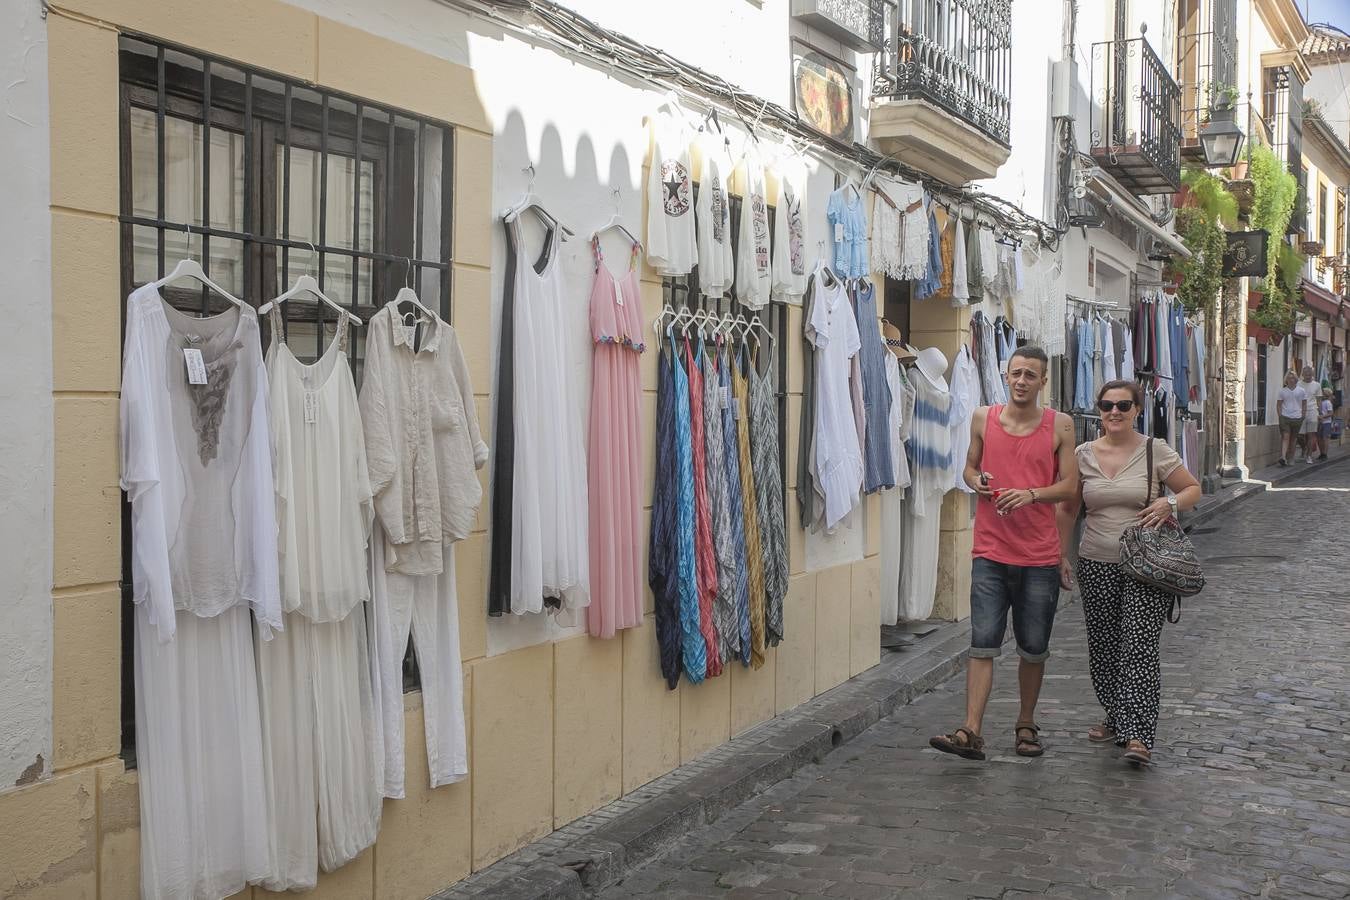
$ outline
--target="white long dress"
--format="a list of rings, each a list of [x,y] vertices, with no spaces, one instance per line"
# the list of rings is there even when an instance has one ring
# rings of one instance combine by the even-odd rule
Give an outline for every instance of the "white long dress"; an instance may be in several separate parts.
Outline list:
[[[282,623],[277,571],[275,504],[267,410],[267,385],[256,314],[246,307],[198,320],[170,308],[152,286],[144,286],[128,297],[121,400],[121,484],[132,504],[132,570],[135,617],[134,661],[138,781],[140,794],[141,889],[143,897],[214,898],[228,896],[269,875],[262,732],[249,608],[264,642]],[[200,352],[205,384],[189,384],[186,358]]]
[[[313,888],[319,867],[332,872],[372,845],[378,833],[382,803],[382,747],[374,725],[375,714],[364,605],[370,595],[366,557],[373,507],[360,412],[345,346],[346,320],[341,318],[335,338],[316,364],[303,365],[283,341],[280,317],[274,313],[271,345],[267,356],[285,630],[276,640],[258,644],[269,803],[269,849],[273,856],[272,875],[263,884],[275,891]]]
[[[566,320],[559,231],[554,228],[541,272],[522,253],[516,269],[514,353],[514,432],[511,609],[516,614],[541,612],[546,600],[568,610],[589,606],[588,485],[582,419],[572,414],[576,392],[574,368],[566,357],[565,337],[569,332]],[[509,225],[517,248],[524,244],[518,219]]]
[[[884,360],[888,386],[892,390],[888,432],[892,441],[892,455],[896,463],[896,487],[881,493],[880,507],[881,551],[880,555],[881,577],[880,603],[882,625],[895,625],[898,619],[905,494],[911,482],[906,443],[909,439],[917,392],[908,378],[902,371],[898,359],[888,350]]]
[[[936,592],[939,553],[942,497],[951,486],[952,460],[950,417],[952,398],[949,391],[931,381],[916,369],[910,379],[916,390],[915,414],[909,448],[913,482],[904,506],[905,519],[902,525],[901,566],[898,619],[911,621],[927,619],[932,613]]]
[[[804,327],[806,336],[816,349],[815,380],[816,401],[814,443],[817,480],[824,495],[824,525],[831,532],[859,503],[864,471],[864,462],[854,410],[849,378],[853,360],[861,346],[856,320],[842,280],[821,265],[814,274],[816,285],[810,316]]]

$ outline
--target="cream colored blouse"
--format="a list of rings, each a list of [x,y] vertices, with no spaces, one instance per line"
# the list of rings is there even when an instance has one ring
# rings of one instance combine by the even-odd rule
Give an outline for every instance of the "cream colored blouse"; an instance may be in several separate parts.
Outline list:
[[[1107,477],[1100,468],[1091,442],[1084,443],[1075,448],[1081,479],[1086,518],[1079,549],[1080,558],[1118,564],[1120,538],[1126,528],[1137,523],[1136,517],[1144,507],[1148,489],[1146,440],[1141,442],[1119,473],[1113,478]],[[1165,441],[1154,439],[1154,482],[1165,480],[1181,463],[1180,457]],[[1159,495],[1155,487],[1154,500]]]

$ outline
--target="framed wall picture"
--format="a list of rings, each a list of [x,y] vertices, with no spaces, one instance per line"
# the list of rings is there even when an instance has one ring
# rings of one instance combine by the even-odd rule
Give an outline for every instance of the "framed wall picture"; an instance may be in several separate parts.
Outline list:
[[[794,111],[806,124],[828,136],[847,143],[853,143],[855,131],[853,103],[855,86],[857,82],[856,70],[841,61],[799,41],[794,41],[792,51],[792,84]]]

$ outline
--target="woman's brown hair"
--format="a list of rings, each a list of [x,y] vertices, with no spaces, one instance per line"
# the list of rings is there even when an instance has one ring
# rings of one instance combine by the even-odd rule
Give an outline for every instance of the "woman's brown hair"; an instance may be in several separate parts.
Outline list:
[[[1112,380],[1102,386],[1097,395],[1097,400],[1099,404],[1106,393],[1113,390],[1124,390],[1129,391],[1136,405],[1142,408],[1143,404],[1143,393],[1137,382],[1129,380]]]

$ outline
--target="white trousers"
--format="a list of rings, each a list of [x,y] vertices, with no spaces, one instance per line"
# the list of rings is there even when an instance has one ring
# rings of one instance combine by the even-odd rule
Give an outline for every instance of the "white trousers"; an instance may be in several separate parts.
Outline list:
[[[468,773],[454,554],[453,544],[444,547],[443,571],[440,575],[412,576],[384,571],[384,533],[377,520],[371,539],[372,598],[369,607],[373,669],[384,752],[383,796],[402,799],[405,795],[403,660],[411,633],[421,680],[424,726],[431,788],[462,780]]]
[[[881,493],[880,504],[880,619],[882,625],[896,625],[899,617],[899,603],[906,502],[905,489],[895,488]]]
[[[383,798],[383,752],[372,688],[365,609],[357,607],[339,622],[313,623],[297,612],[285,615],[284,629],[270,641],[257,643],[269,812],[270,873],[263,886],[274,891],[310,889],[316,885],[318,867],[331,872],[353,859],[374,842],[378,834]]]
[[[899,620],[908,621],[925,620],[931,616],[936,593],[941,520],[942,490],[929,495],[924,507],[927,511],[926,515],[917,515],[918,502],[905,502],[904,507],[899,590],[897,615]]]
[[[230,896],[269,874],[262,735],[250,611],[238,606],[209,619],[177,611],[175,639],[162,644],[143,604],[135,609],[134,672],[136,703],[137,762],[140,800],[141,894],[147,900],[214,900]]]

